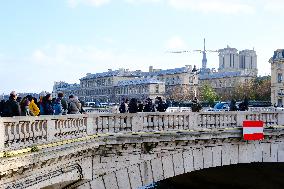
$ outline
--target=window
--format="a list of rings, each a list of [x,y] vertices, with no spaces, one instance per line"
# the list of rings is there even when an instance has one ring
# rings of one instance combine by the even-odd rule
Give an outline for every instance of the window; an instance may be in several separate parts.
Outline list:
[[[156,85],[156,91],[154,92],[159,93],[159,85]]]
[[[283,79],[283,77],[282,73],[278,73],[278,79],[277,77],[278,83],[281,83]]]
[[[283,105],[282,100],[283,99],[278,99],[278,103],[277,106],[280,107]]]
[[[232,67],[232,54],[230,54],[230,67]]]

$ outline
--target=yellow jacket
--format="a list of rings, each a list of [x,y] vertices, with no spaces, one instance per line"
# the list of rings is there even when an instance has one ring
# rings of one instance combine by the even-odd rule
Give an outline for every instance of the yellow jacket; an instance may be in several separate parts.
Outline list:
[[[34,101],[35,100],[32,100],[29,105],[29,108],[32,113],[34,116],[38,116],[40,112],[39,108],[37,106]]]

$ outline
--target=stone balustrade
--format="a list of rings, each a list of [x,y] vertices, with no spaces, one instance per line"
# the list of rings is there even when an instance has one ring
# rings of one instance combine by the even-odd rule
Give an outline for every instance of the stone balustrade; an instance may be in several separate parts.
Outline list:
[[[160,112],[148,113],[124,114],[114,114],[108,113],[102,114],[95,114],[93,113],[87,114],[56,116],[22,117],[4,118],[0,118],[0,146],[0,152],[20,149],[45,144],[54,143],[60,141],[85,137],[103,133],[116,133],[139,132],[167,131],[170,130],[193,130],[230,128],[241,127],[244,120],[262,120],[267,127],[274,125],[284,125],[284,112],[274,112],[199,112],[201,113],[193,112],[159,113]]]
[[[114,113],[111,111],[114,111],[110,108],[87,108],[84,110],[88,113]]]

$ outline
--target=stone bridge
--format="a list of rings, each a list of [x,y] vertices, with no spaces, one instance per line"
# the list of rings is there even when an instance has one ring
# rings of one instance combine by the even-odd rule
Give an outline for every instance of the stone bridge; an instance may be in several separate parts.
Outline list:
[[[264,112],[202,112],[198,113],[188,112],[166,113],[111,114],[92,114],[57,116],[0,118],[0,188],[9,189],[31,188],[36,189],[40,188],[51,189],[65,188],[96,189],[126,189],[131,188],[135,189],[148,184],[193,171],[213,167],[243,163],[260,162],[284,162],[284,112],[266,111]],[[243,141],[242,136],[242,124],[243,120],[262,120],[265,124],[265,139],[261,141]]]

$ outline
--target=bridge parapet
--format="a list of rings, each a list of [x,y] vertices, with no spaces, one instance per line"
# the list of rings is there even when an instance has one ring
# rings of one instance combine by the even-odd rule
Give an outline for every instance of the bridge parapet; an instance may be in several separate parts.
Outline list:
[[[144,132],[160,131],[179,130],[195,130],[232,128],[241,127],[244,120],[260,120],[264,121],[266,127],[274,125],[284,125],[284,112],[269,112],[203,112],[197,113],[193,112],[155,113],[120,114],[84,114],[76,115],[54,116],[24,117],[0,118],[0,151],[9,151],[51,143],[65,140],[81,138],[103,133],[113,133]]]

